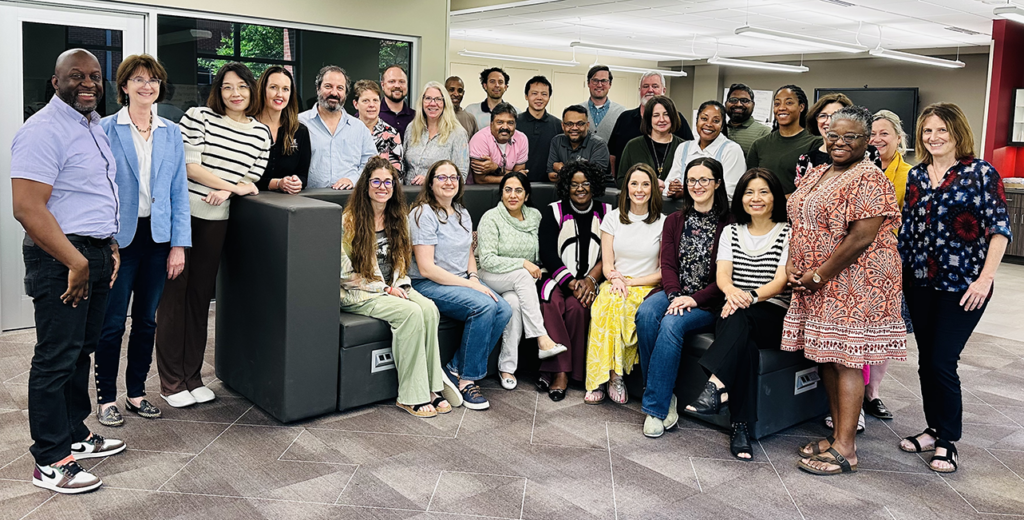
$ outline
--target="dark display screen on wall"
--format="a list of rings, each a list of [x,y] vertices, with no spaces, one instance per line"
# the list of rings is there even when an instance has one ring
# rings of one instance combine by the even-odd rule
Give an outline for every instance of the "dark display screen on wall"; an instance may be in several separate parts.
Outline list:
[[[883,109],[889,110],[897,114],[902,121],[904,131],[908,137],[908,150],[914,150],[916,122],[918,112],[918,88],[815,88],[815,101],[824,95],[831,93],[843,93],[856,105],[865,107],[873,113]]]

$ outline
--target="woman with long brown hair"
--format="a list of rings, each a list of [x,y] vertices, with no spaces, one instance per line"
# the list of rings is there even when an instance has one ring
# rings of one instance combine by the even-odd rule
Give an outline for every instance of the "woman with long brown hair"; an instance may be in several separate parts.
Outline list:
[[[398,374],[399,388],[397,406],[418,417],[433,417],[440,413],[448,413],[462,403],[455,386],[444,377],[440,364],[437,333],[440,314],[433,302],[413,289],[407,273],[411,264],[412,247],[407,221],[408,211],[398,174],[386,158],[374,157],[368,161],[347,202],[342,218],[341,285],[341,310],[386,321],[391,325],[393,340],[392,350]]]
[[[255,185],[261,190],[268,190],[296,194],[306,185],[311,157],[311,146],[308,129],[299,122],[298,94],[295,90],[295,83],[291,72],[280,66],[270,66],[260,76],[252,103],[250,115],[270,129],[273,141],[267,166],[264,174]]]

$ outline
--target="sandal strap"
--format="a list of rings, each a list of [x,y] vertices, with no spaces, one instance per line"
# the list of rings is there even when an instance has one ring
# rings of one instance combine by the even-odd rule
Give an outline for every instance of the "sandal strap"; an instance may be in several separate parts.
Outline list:
[[[843,472],[850,472],[852,468],[848,460],[833,447],[829,447],[824,453],[832,454],[833,459],[820,455],[813,459],[818,461],[838,465]]]

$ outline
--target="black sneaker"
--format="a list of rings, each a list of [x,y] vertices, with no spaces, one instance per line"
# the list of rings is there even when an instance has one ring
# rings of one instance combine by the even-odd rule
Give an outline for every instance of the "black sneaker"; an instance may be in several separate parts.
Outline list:
[[[71,447],[72,454],[76,459],[80,459],[104,457],[122,452],[126,449],[126,445],[124,441],[113,439],[107,439],[93,432],[85,441],[73,443]]]
[[[94,490],[101,486],[102,482],[99,478],[84,470],[76,461],[73,460],[61,466],[52,465],[42,466],[36,465],[33,476],[32,483],[36,486],[59,493],[68,494],[82,493]]]

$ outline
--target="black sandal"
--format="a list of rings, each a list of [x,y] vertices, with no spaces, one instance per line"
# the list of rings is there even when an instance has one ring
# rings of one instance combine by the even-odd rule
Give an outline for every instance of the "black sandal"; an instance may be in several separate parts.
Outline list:
[[[947,450],[946,456],[934,455],[929,462],[929,469],[939,473],[952,473],[957,471],[958,467],[958,453],[956,447],[952,442],[941,439],[936,439],[936,448],[943,448]],[[931,464],[937,461],[942,462],[947,462],[952,465],[952,469],[936,468]]]
[[[733,456],[739,460],[748,461],[752,461],[752,449],[746,423],[732,423],[732,431],[730,443],[730,450]],[[743,453],[749,454],[751,458],[745,458],[738,456]]]
[[[815,467],[809,464],[802,459],[797,463],[798,467],[806,472],[818,475],[832,475],[857,472],[857,465],[851,465],[849,461],[834,448],[830,447],[822,454],[806,459],[809,461],[822,462],[838,466],[838,468],[831,470],[823,470]],[[826,454],[831,455],[833,458],[825,457]]]
[[[921,435],[928,435],[936,439],[938,443],[938,438],[937,431],[929,427],[919,434],[912,436],[906,437],[903,439],[912,443],[916,447],[912,450],[908,450],[903,447],[901,442],[899,446],[901,450],[910,453],[918,453],[934,451],[934,446],[928,449],[923,449],[918,440]]]
[[[696,400],[690,404],[696,413],[706,415],[717,415],[720,411],[722,406],[721,395],[725,388],[719,389],[712,381],[708,381],[705,386],[704,390]]]

